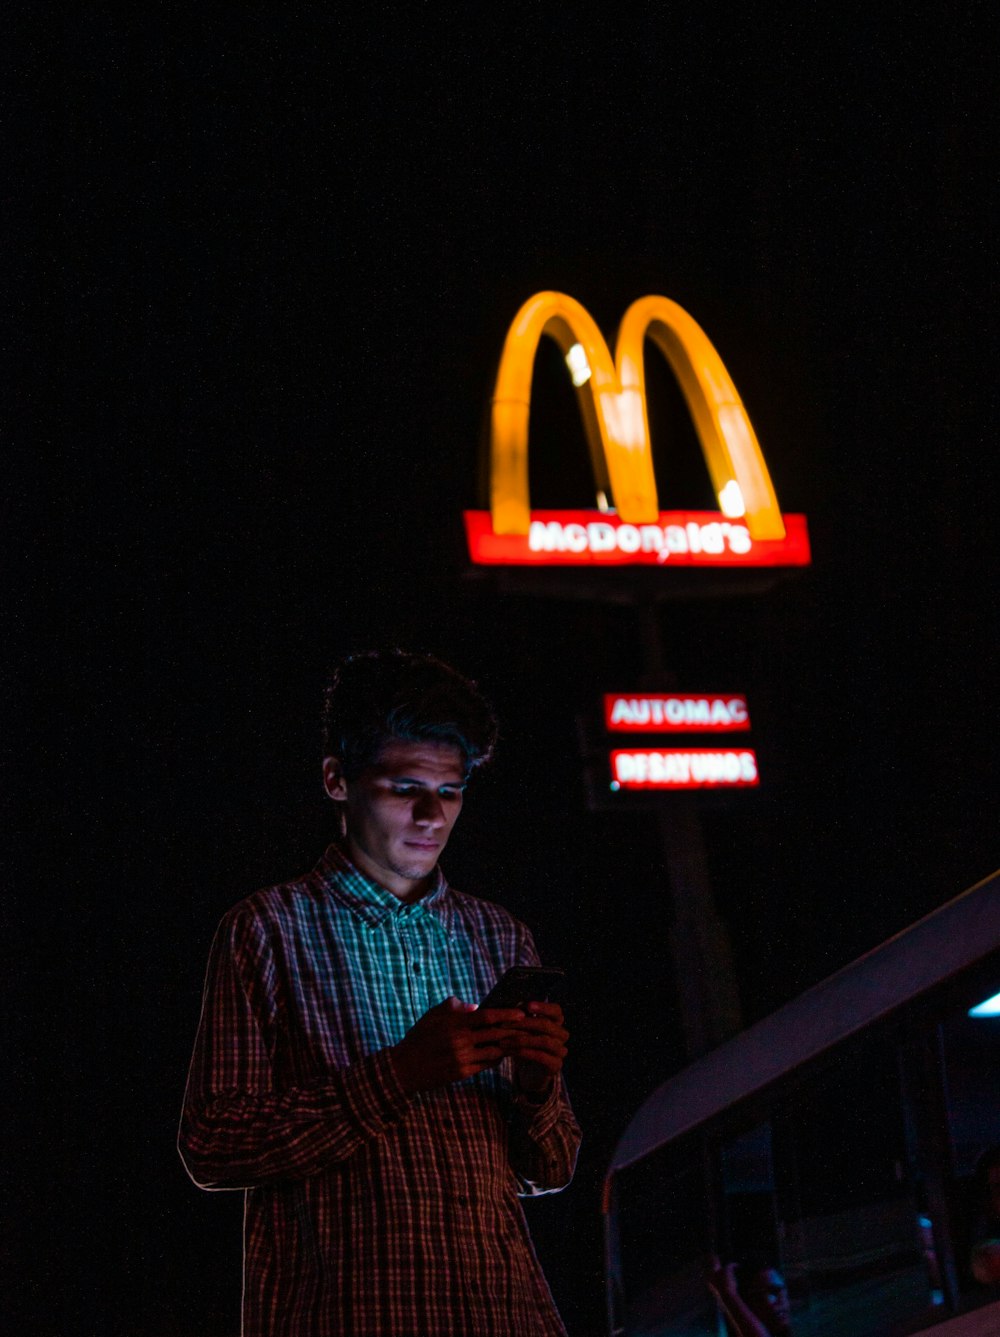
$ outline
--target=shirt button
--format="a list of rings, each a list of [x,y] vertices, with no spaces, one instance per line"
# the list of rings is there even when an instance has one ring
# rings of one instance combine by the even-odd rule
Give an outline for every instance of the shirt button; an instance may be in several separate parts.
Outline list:
[[[467,1196],[463,1195],[458,1195],[457,1200],[458,1204],[464,1207],[468,1205],[468,1200]]]
[[[412,969],[413,973],[419,975],[421,972],[421,966],[419,962],[413,962]]]
[[[442,1127],[447,1130],[452,1130],[454,1127],[454,1121],[450,1118],[443,1118],[442,1121]]]

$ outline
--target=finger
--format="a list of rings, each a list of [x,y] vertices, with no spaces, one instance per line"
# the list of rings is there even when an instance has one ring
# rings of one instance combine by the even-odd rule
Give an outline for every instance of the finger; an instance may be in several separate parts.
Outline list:
[[[519,1009],[503,1009],[493,1008],[487,1009],[479,1008],[471,1022],[473,1028],[487,1027],[494,1025],[517,1023],[523,1022],[525,1018],[525,1013]]]
[[[507,1052],[502,1046],[488,1046],[486,1047],[476,1047],[467,1057],[465,1061],[481,1067],[492,1066],[507,1056]]]
[[[566,1050],[569,1035],[563,1031],[538,1031],[524,1030],[512,1032],[512,1041],[516,1047],[538,1047],[550,1050],[558,1049]]]
[[[526,1018],[523,1023],[515,1028],[519,1034],[532,1037],[550,1037],[564,1044],[569,1040],[569,1033],[564,1027],[552,1021],[541,1019]]]
[[[548,1034],[568,1036],[569,1032],[565,1026],[559,1022],[550,1019],[537,1017],[526,1017],[519,1029],[527,1033]]]
[[[526,1009],[528,1015],[545,1016],[562,1024],[563,1019],[563,1012],[561,1006],[557,1003],[538,1000],[527,1002]]]
[[[464,1041],[477,1050],[487,1044],[495,1044],[506,1052],[515,1048],[525,1039],[514,1028],[497,1025],[485,1031],[474,1031]]]
[[[456,1074],[456,1079],[461,1080],[475,1076],[488,1069],[496,1067],[499,1060],[489,1061],[469,1060],[458,1067]]]
[[[567,1055],[567,1051],[563,1048],[554,1050],[538,1048],[524,1048],[510,1054],[518,1063],[529,1062],[537,1062],[551,1069],[553,1064],[557,1068],[561,1066]]]
[[[524,1034],[512,1025],[504,1025],[476,1030],[472,1030],[467,1033],[467,1041],[476,1047],[485,1044],[499,1043],[503,1044],[513,1042],[518,1036]]]

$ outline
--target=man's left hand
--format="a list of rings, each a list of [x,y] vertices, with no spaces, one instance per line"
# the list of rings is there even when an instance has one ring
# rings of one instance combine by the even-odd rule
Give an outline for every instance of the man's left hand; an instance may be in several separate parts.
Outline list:
[[[517,1085],[526,1092],[536,1094],[542,1092],[560,1072],[567,1053],[568,1032],[565,1027],[562,1009],[557,1003],[533,1002],[527,1004],[524,1020],[513,1025],[514,1037],[507,1051],[513,1060]]]

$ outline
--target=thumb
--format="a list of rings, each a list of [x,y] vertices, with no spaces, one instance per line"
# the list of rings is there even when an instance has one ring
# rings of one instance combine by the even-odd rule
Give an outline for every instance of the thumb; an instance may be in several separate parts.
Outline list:
[[[478,1009],[478,1005],[474,1003],[467,1003],[460,1000],[454,996],[450,996],[439,1005],[442,1010],[452,1012],[467,1013]]]

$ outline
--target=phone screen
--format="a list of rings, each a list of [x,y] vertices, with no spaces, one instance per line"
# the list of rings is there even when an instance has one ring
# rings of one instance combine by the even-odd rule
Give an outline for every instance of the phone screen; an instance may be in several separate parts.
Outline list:
[[[519,966],[508,970],[483,1000],[480,1006],[501,1008],[523,1009],[529,1001],[552,1001],[565,978],[565,972],[559,968]]]

